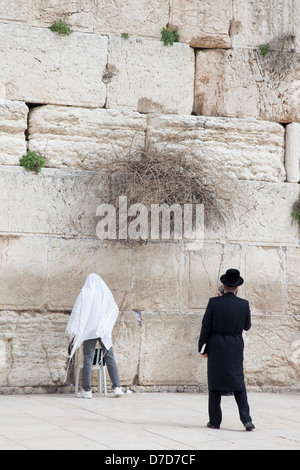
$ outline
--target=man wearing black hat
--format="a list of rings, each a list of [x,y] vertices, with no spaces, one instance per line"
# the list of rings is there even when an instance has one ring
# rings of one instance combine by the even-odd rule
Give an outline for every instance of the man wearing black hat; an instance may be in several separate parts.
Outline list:
[[[209,402],[209,419],[208,428],[219,429],[222,420],[221,401],[221,396],[233,393],[238,406],[240,418],[247,431],[254,429],[249,409],[243,371],[243,356],[244,344],[242,336],[243,330],[250,330],[251,324],[249,302],[236,296],[238,288],[244,281],[237,269],[228,269],[225,275],[220,276],[220,280],[224,287],[224,295],[210,298],[203,318],[201,331],[198,345],[198,349],[201,355],[208,358],[207,370],[208,376]]]

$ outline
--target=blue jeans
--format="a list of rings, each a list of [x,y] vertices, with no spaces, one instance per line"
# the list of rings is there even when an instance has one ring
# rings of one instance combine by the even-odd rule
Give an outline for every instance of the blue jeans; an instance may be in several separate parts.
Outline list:
[[[82,386],[85,391],[91,391],[92,368],[95,351],[95,347],[98,340],[99,340],[105,359],[105,361],[112,384],[112,388],[120,387],[120,382],[117,365],[116,364],[113,351],[113,346],[107,351],[99,337],[94,339],[84,341],[83,346],[83,350],[84,358],[82,376]]]

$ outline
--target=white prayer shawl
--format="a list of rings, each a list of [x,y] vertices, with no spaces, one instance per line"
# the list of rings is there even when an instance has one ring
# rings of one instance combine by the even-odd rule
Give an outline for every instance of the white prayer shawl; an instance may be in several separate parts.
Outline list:
[[[71,359],[77,348],[81,345],[83,341],[90,339],[100,338],[107,351],[112,345],[112,332],[114,325],[119,313],[118,307],[110,290],[101,277],[93,273],[87,276],[85,283],[75,302],[66,330],[66,334],[69,334],[70,340],[74,339],[70,357]]]

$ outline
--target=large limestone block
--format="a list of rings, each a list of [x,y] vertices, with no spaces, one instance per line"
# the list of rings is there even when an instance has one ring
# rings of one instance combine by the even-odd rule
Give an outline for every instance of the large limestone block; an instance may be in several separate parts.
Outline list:
[[[130,151],[134,151],[144,146],[145,140],[146,117],[134,112],[123,110],[92,109],[79,107],[50,106],[35,107],[29,114],[29,148],[40,151],[47,159],[47,166],[54,167],[64,167],[96,170],[99,165],[109,159],[118,159],[123,157]]]
[[[300,304],[299,276],[300,268],[300,247],[296,247],[294,248],[288,248],[287,251],[287,296],[288,300],[287,307],[290,312],[298,316],[299,320]]]
[[[0,257],[1,261],[0,268],[1,295],[0,302],[0,309],[16,309],[23,310],[27,308],[32,309],[39,309],[44,307],[47,297],[46,281],[47,275],[47,239],[33,236],[20,236],[8,235],[0,237]]]
[[[139,380],[140,354],[140,349],[142,334],[142,327],[140,319],[134,312],[120,312],[119,316],[114,327],[112,335],[115,360],[117,364],[121,383],[121,385],[126,385],[137,384]]]
[[[8,20],[22,22],[27,22],[30,16],[30,11],[28,2],[24,2],[23,0],[2,0],[0,3],[0,20]]]
[[[286,249],[281,247],[243,246],[242,253],[242,269],[245,281],[244,292],[245,297],[250,301],[251,310],[255,313],[263,314],[285,313],[286,309]]]
[[[96,2],[94,18],[94,31],[102,33],[108,33],[119,34],[128,33],[130,37],[142,36],[152,38],[160,38],[161,29],[169,22],[169,0],[124,0],[121,2],[113,2],[110,0],[105,0],[100,2]]]
[[[298,250],[289,248],[287,252],[295,253],[294,257],[286,255],[286,247],[262,246],[243,244],[215,244],[206,242],[201,250],[189,253],[189,265],[188,269],[189,283],[189,308],[196,309],[205,309],[209,298],[217,295],[220,283],[220,276],[225,273],[227,269],[232,268],[239,269],[245,282],[239,289],[238,295],[250,302],[251,311],[255,314],[265,314],[272,315],[289,313],[296,310],[299,300],[299,296],[296,291],[297,289],[296,274],[299,270]]]
[[[173,151],[184,152],[188,155],[201,160],[201,164],[207,169],[219,166],[225,174],[243,180],[255,180],[279,182],[285,180],[284,157],[284,130],[282,126],[276,123],[264,122],[248,119],[237,119],[215,118],[196,116],[157,115],[148,116],[147,127],[147,142],[157,148],[164,149],[169,149]]]
[[[233,268],[241,270],[242,252],[240,245],[218,244],[205,243],[202,249],[197,251],[191,251],[189,254],[188,279],[189,277],[189,308],[194,309],[205,309],[210,297],[214,297],[218,295],[218,288],[221,284],[220,280],[220,276],[226,272],[228,268]],[[243,296],[243,286],[239,291],[240,295]]]
[[[286,140],[285,163],[287,177],[287,181],[296,183],[299,182],[300,176],[300,123],[291,123],[286,126]]]
[[[65,334],[66,322],[66,315],[62,314],[27,312],[18,313],[11,311],[2,311],[0,314],[1,336],[0,341],[1,355],[0,372],[0,380],[1,390],[10,393],[25,387],[29,390],[39,387],[41,388],[62,385],[66,370],[68,351],[67,349],[68,345]]]
[[[96,7],[95,3],[88,0],[64,0],[63,2],[56,0],[49,1],[45,0],[33,0],[28,6],[28,23],[35,26],[48,27],[52,25],[56,20],[60,19],[71,26],[72,30],[77,31],[88,31],[93,32],[94,18]],[[17,1],[13,0],[13,3]]]
[[[228,218],[224,225],[220,223],[216,228],[215,223],[210,228],[208,220],[204,235],[205,240],[211,240],[223,242],[242,242],[266,245],[298,245],[298,226],[291,214],[293,204],[299,197],[299,185],[295,184],[247,181],[239,181],[234,186],[232,197],[233,205],[227,209]]]
[[[297,361],[297,347],[299,352],[299,323],[296,319],[289,315],[267,316],[258,316],[252,315],[252,327],[248,332],[244,333],[245,349],[245,357],[244,366],[247,385],[265,388],[268,387],[280,387],[292,390],[292,389],[299,390],[300,370],[299,365],[299,354]]]
[[[0,100],[0,164],[6,164],[10,165],[19,164],[19,160],[26,151],[25,131],[27,127],[27,119],[28,109],[25,103],[2,100]]]
[[[49,243],[48,262],[48,308],[52,310],[71,310],[76,298],[84,284],[86,277],[93,272],[101,276],[108,286],[112,291],[120,310],[129,310],[131,306],[132,280],[132,255],[130,247],[124,244],[105,243],[97,239],[79,238],[52,238]]]
[[[170,5],[170,23],[177,28],[180,36],[180,41],[189,43],[192,47],[203,48],[227,48],[231,47],[231,39],[229,34],[231,22],[233,15],[233,9],[232,0],[208,0],[204,2],[200,2],[196,0],[173,0]]]
[[[194,71],[194,51],[186,44],[176,43],[172,46],[164,46],[161,41],[142,39],[131,39],[125,40],[119,37],[110,37],[108,59],[109,67],[112,72],[112,77],[107,86],[107,108],[126,108],[143,113],[153,112],[187,114],[191,113],[193,105]]]
[[[139,311],[152,311],[156,312],[169,311],[177,311],[186,310],[187,302],[187,287],[183,279],[184,269],[184,251],[180,245],[172,243],[149,243],[146,245],[141,245],[134,250],[133,257],[133,265],[134,269],[133,278],[133,308]]]
[[[107,37],[96,34],[73,33],[69,36],[63,36],[53,33],[48,29],[22,26],[15,24],[2,24],[0,26],[0,40],[1,44],[0,59],[2,66],[0,70],[0,81],[3,98],[10,100],[20,100],[32,103],[45,103],[71,105],[76,106],[103,107],[106,99],[106,87],[102,80],[102,76],[106,65],[107,57]]]
[[[270,44],[271,47],[281,50],[300,50],[300,37],[299,33],[300,21],[300,2],[292,0],[270,0],[266,1],[256,0],[247,1],[243,0],[234,0],[234,27],[232,32],[233,36],[233,46],[244,47],[258,47],[262,44]]]
[[[233,49],[229,51],[220,50],[208,51],[200,50],[196,52],[195,95],[194,110],[196,114],[210,116],[247,117],[282,122],[300,121],[300,108],[299,77],[300,65],[299,54],[277,56],[276,51],[271,51],[263,58],[258,51],[245,49]]]
[[[197,314],[153,314],[147,313],[142,316],[142,338],[141,345],[139,377],[141,385],[197,385],[206,382],[206,361],[201,360],[198,351],[198,342],[201,326],[201,317]]]
[[[0,198],[4,202],[0,215],[0,231],[6,233],[21,234],[25,233],[34,234],[42,234],[75,235],[82,234],[95,236],[96,232],[96,209],[99,204],[97,183],[93,183],[93,173],[79,170],[61,170],[44,168],[39,174],[28,172],[20,167],[1,166],[0,171]]]
[[[74,31],[80,31],[97,32],[101,34],[120,34],[127,33],[131,36],[139,36],[160,38],[160,33],[162,29],[169,21],[169,0],[128,0],[123,0],[120,2],[113,2],[110,0],[93,1],[89,0],[65,0],[62,2],[58,0],[33,0],[30,2],[24,2],[24,0],[2,0],[0,3],[0,19],[23,22],[29,25],[44,27],[48,27],[52,25],[55,20],[60,19],[71,26]]]

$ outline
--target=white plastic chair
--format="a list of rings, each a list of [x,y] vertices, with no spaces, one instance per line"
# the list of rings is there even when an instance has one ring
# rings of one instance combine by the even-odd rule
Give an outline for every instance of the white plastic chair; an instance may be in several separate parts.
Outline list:
[[[96,359],[95,364],[92,365],[92,371],[97,369],[98,383],[98,393],[101,394],[104,392],[105,396],[107,395],[107,390],[106,371],[106,367],[103,354],[103,350],[99,344],[95,351],[97,351]],[[80,369],[84,368],[82,363],[77,366],[77,367],[75,387],[75,393],[78,393],[79,377],[80,373]]]

